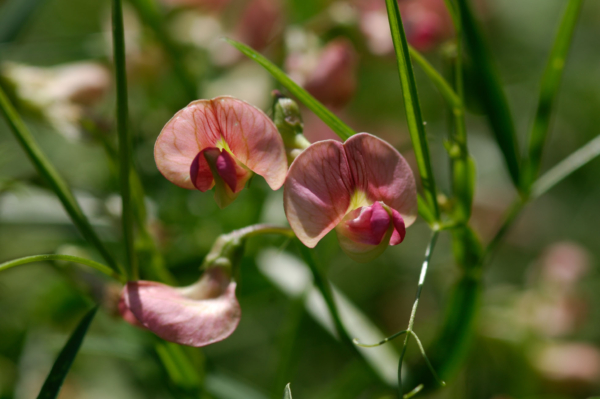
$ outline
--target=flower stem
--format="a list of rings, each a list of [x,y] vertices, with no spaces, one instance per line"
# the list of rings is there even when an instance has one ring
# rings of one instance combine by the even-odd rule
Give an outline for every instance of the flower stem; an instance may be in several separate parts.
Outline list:
[[[116,113],[119,142],[119,160],[120,188],[122,200],[122,220],[123,234],[126,250],[128,269],[130,273],[129,278],[135,280],[139,279],[138,265],[134,245],[134,224],[130,182],[130,170],[132,166],[131,156],[132,150],[131,136],[128,127],[128,105],[124,34],[122,6],[121,0],[113,0],[112,8],[113,47],[117,93],[117,108]]]
[[[406,352],[409,339],[413,331],[415,318],[421,294],[427,273],[428,268],[434,248],[436,244],[439,232],[434,230],[431,237],[430,241],[425,253],[425,258],[423,262],[419,279],[416,296],[409,320],[407,331],[399,361],[398,372],[398,379],[399,385],[398,387],[400,395],[402,398],[403,391],[401,374],[403,359]]]
[[[0,271],[8,269],[17,266],[30,263],[49,261],[66,261],[80,264],[88,266],[106,275],[123,283],[127,282],[125,278],[107,266],[91,260],[79,257],[69,255],[53,254],[45,254],[41,255],[37,255],[20,258],[5,262],[0,264]]]
[[[19,143],[39,173],[46,181],[52,190],[57,196],[71,219],[81,234],[90,244],[94,246],[111,268],[116,271],[122,270],[113,257],[106,248],[94,230],[86,216],[83,212],[67,184],[42,151],[26,126],[6,96],[1,87],[0,89],[0,110]]]

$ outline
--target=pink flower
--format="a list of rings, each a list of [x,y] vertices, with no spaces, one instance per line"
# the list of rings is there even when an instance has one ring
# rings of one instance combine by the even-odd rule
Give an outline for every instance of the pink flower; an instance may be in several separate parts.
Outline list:
[[[417,203],[415,179],[407,162],[390,144],[368,133],[361,133],[353,136],[344,143],[328,140],[315,143],[299,155],[291,165],[286,181],[284,193],[284,206],[288,220],[297,237],[307,246],[312,248],[330,231],[335,228],[342,248],[352,259],[361,262],[369,261],[380,255],[388,245],[396,245],[403,241],[406,227],[415,222],[417,211]]]
[[[164,127],[155,144],[155,159],[158,169],[168,180],[181,187],[189,189],[197,189],[204,192],[215,186],[215,199],[219,207],[224,208],[236,198],[253,173],[263,176],[271,188],[275,190],[282,186],[288,169],[284,145],[275,125],[262,111],[243,101],[225,95],[209,100],[199,100],[192,103],[177,113]]]
[[[145,327],[163,339],[180,344],[197,347],[205,346],[222,340],[231,335],[238,325],[241,315],[240,307],[235,295],[236,283],[231,280],[228,272],[221,267],[210,267],[198,282],[188,287],[178,288],[151,281],[134,281],[127,283],[122,292],[119,304],[119,310],[123,318],[132,325]]]
[[[292,77],[317,99],[327,105],[338,108],[343,106],[351,100],[356,89],[357,55],[351,42],[344,38],[335,38],[321,49],[316,57],[311,55],[309,51],[292,53],[286,60],[286,68]]]

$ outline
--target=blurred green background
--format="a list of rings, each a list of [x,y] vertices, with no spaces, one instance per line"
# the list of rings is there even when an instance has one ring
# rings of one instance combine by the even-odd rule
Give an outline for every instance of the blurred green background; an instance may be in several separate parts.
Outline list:
[[[395,389],[330,334],[300,296],[286,294],[270,276],[264,264],[294,262],[272,250],[298,256],[296,247],[275,236],[250,240],[243,260],[237,294],[244,316],[232,337],[201,350],[166,345],[153,336],[121,321],[115,310],[120,286],[80,266],[56,263],[26,265],[0,273],[0,399],[35,397],[59,349],[93,300],[102,305],[62,391],[60,398],[278,398],[289,381],[295,398],[396,398]],[[285,223],[281,190],[273,193],[259,177],[228,208],[219,211],[210,193],[182,190],[161,177],[153,161],[153,143],[165,122],[192,99],[228,95],[238,96],[269,112],[272,89],[282,89],[260,67],[238,56],[220,36],[231,36],[253,45],[281,66],[298,42],[307,53],[336,38],[345,36],[354,47],[356,91],[334,110],[356,130],[374,133],[393,143],[414,166],[393,53],[373,50],[360,18],[372,7],[359,1],[278,0],[254,17],[249,10],[262,5],[244,0],[179,4],[137,0],[125,4],[131,130],[134,136],[135,163],[145,189],[149,228],[169,269],[180,284],[190,284],[200,276],[198,268],[217,235],[258,222]],[[435,398],[503,399],[584,398],[600,395],[600,183],[600,160],[593,161],[526,208],[485,273],[484,292],[469,353],[446,388],[421,396]],[[0,78],[46,154],[65,177],[102,238],[124,260],[120,231],[120,206],[117,175],[104,147],[116,144],[110,38],[110,2],[89,0],[0,0]],[[4,122],[0,121],[0,262],[23,256],[59,252],[101,260],[75,229],[55,197],[39,177]],[[503,80],[523,148],[535,109],[539,81],[565,2],[561,0],[491,0],[477,2],[478,12]],[[405,242],[366,265],[356,264],[341,252],[333,234],[328,235],[315,249],[318,262],[341,293],[382,332],[378,340],[406,327],[430,230],[421,219],[409,229]],[[599,134],[600,119],[600,1],[585,1],[565,70],[542,167],[544,171]],[[500,153],[473,96],[468,117],[469,146],[479,168],[472,224],[485,243],[493,236],[515,195]],[[443,233],[435,252],[415,325],[426,347],[434,339],[444,316],[449,292],[458,272],[453,260],[449,234]],[[449,117],[442,98],[419,68],[415,67],[436,177],[442,193],[449,191],[449,161],[444,147]],[[96,87],[76,98],[69,94],[69,76],[80,71],[57,72],[55,66],[82,61],[94,63],[82,81]],[[445,74],[451,32],[422,47],[429,61]],[[184,355],[194,373],[180,375],[165,365],[165,353]],[[306,135],[318,140],[330,134],[304,109]],[[420,355],[413,341],[407,355],[407,365],[418,362]],[[152,250],[140,243],[143,276]],[[397,356],[402,341],[389,342],[385,355]],[[382,362],[388,376],[396,374],[395,365]]]

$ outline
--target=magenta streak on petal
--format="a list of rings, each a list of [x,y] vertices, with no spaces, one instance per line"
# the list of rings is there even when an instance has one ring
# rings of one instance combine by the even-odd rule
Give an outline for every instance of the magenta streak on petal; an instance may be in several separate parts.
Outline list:
[[[406,227],[403,219],[399,212],[392,208],[391,207],[392,215],[392,222],[394,226],[394,231],[390,239],[390,245],[395,245],[399,244],[404,240],[406,233]]]
[[[237,174],[235,161],[227,151],[222,150],[215,162],[217,171],[220,176],[233,192],[236,192],[237,186]]]
[[[337,228],[338,233],[344,235],[354,241],[363,244],[376,245],[380,244],[390,224],[390,217],[388,213],[379,202],[375,202],[372,206],[358,208],[348,214]]]
[[[190,167],[190,174],[191,180],[194,186],[200,191],[205,192],[212,188],[214,185],[214,179],[208,163],[204,155],[206,151],[214,150],[218,151],[218,149],[213,147],[208,147],[199,152],[193,160]]]

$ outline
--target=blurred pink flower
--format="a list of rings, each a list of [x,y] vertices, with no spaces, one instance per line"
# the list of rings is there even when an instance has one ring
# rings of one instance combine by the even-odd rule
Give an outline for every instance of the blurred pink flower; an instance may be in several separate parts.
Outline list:
[[[356,89],[357,55],[351,42],[344,38],[337,38],[326,44],[319,52],[316,58],[308,54],[297,52],[290,54],[286,60],[286,68],[292,78],[307,89],[312,95],[324,104],[334,107],[340,107],[346,104],[352,97]]]
[[[237,327],[241,316],[240,306],[235,296],[236,283],[232,281],[227,271],[219,267],[210,267],[202,276],[198,282],[188,287],[176,288],[160,283],[149,281],[134,281],[127,283],[122,292],[119,304],[119,310],[124,320],[133,325],[145,327],[163,339],[180,344],[197,347],[205,346],[222,340],[230,336]]]
[[[335,228],[342,249],[353,259],[359,262],[366,262],[378,256],[390,245],[396,245],[403,241],[406,227],[413,223],[416,218],[417,208],[416,188],[413,173],[404,158],[388,143],[368,133],[360,133],[349,138],[344,144],[331,140],[317,142],[300,154],[291,165],[286,181],[284,192],[284,207],[290,225],[299,239],[307,246],[312,248],[330,231]]]
[[[549,379],[564,383],[587,384],[597,385],[600,380],[600,350],[596,347],[592,345],[583,343],[563,343],[559,344],[552,344],[542,349],[537,355],[535,359],[535,364],[544,376]]]
[[[453,31],[451,18],[447,11],[443,0],[398,0],[404,27],[408,42],[417,49],[421,51],[426,51],[437,45],[451,36]],[[358,0],[357,5],[360,13],[359,22],[360,29],[366,37],[369,48],[374,54],[383,55],[393,52],[393,44],[390,32],[386,9],[384,1],[374,0]]]
[[[196,100],[180,111],[165,125],[155,144],[155,161],[160,172],[169,180],[182,188],[197,189],[204,192],[215,186],[215,199],[219,207],[223,208],[230,204],[239,194],[253,173],[263,176],[271,188],[275,190],[281,187],[285,179],[287,168],[286,154],[282,139],[270,118],[257,108],[241,100],[226,95],[209,100]]]
[[[562,286],[566,288],[574,285],[583,277],[589,268],[589,255],[586,249],[575,243],[567,242],[558,242],[546,249],[541,261],[541,277],[543,281],[556,285]]]

